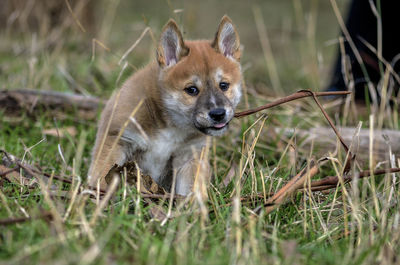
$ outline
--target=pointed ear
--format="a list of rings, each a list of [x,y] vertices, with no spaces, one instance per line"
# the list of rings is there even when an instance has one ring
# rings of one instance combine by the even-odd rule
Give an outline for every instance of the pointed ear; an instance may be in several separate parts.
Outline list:
[[[240,50],[240,43],[239,36],[230,18],[226,15],[224,15],[218,27],[215,37],[214,41],[212,42],[212,46],[217,52],[221,53],[227,57],[231,57],[238,61],[240,60],[241,53]]]
[[[171,66],[176,64],[180,59],[188,54],[189,50],[184,44],[183,38],[181,33],[175,21],[170,19],[164,27],[162,31],[157,50],[157,58],[158,62],[161,67],[166,67]]]

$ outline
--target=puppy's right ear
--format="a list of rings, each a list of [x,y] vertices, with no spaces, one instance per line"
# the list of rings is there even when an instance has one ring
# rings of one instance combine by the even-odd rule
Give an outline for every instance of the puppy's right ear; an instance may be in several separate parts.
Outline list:
[[[173,19],[170,19],[163,29],[161,35],[157,49],[157,60],[161,68],[175,65],[180,59],[188,54],[189,50],[185,45],[183,39],[182,35],[176,23]]]

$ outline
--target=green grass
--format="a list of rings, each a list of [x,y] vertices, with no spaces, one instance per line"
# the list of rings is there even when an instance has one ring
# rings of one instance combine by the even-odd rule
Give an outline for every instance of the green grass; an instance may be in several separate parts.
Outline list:
[[[92,199],[79,204],[81,197],[76,197],[71,212],[64,221],[39,219],[0,227],[0,264],[397,264],[400,251],[400,227],[398,205],[400,198],[399,182],[392,184],[392,174],[375,177],[375,183],[368,179],[325,193],[299,193],[270,214],[255,215],[253,210],[263,203],[250,195],[263,192],[261,177],[264,177],[266,192],[274,192],[304,167],[311,156],[319,156],[319,150],[301,147],[301,139],[296,138],[294,150],[286,148],[291,138],[275,132],[275,128],[309,128],[327,125],[313,101],[306,99],[270,110],[262,128],[259,114],[234,121],[229,134],[213,142],[210,152],[210,161],[216,175],[209,190],[209,200],[203,208],[195,200],[189,203],[177,202],[171,208],[172,218],[160,222],[150,214],[150,210],[158,203],[167,214],[170,200],[149,202],[139,195],[135,186],[121,185],[94,222],[90,223],[99,206]],[[98,12],[100,33],[107,25],[112,28],[101,41],[110,48],[109,53],[97,45],[92,59],[91,32],[83,34],[73,24],[64,32],[55,47],[39,46],[35,52],[30,51],[33,39],[31,31],[18,34],[1,32],[0,57],[0,87],[8,89],[29,88],[76,92],[82,87],[87,93],[106,99],[127,76],[146,63],[154,53],[154,45],[147,35],[127,59],[131,66],[124,70],[117,62],[148,24],[156,35],[168,17],[174,17],[183,24],[188,36],[194,38],[212,36],[219,19],[226,12],[238,26],[244,48],[243,63],[248,90],[247,101],[243,99],[240,109],[258,106],[272,99],[266,95],[274,94],[263,53],[255,26],[253,8],[260,8],[269,36],[282,88],[280,95],[288,94],[300,88],[321,90],[327,79],[335,48],[324,43],[336,37],[338,27],[334,15],[328,2],[312,1],[301,2],[301,11],[290,1],[269,2],[255,1],[249,5],[238,1],[236,6],[227,1],[216,4],[192,1],[173,3],[161,1],[151,8],[148,3],[121,1],[120,5],[102,3]],[[85,179],[96,131],[96,120],[86,120],[73,111],[61,114],[39,109],[33,113],[19,112],[12,115],[0,112],[0,148],[51,174]],[[44,187],[37,186],[30,189],[0,178],[0,219],[23,217],[26,213],[34,217],[49,209],[64,218],[71,201],[69,197],[55,196],[47,199]],[[337,154],[332,154],[333,159],[323,166],[317,177],[336,175],[334,167],[341,169],[344,159],[343,149]],[[44,129],[72,127],[76,128],[76,135],[67,135],[61,138],[43,134]],[[357,116],[350,111],[345,122],[350,126],[356,126],[359,119],[364,121],[363,128],[369,128],[368,112]],[[334,119],[343,122],[344,105],[328,109]],[[236,170],[227,186],[222,185],[232,166],[239,168],[241,164],[246,166],[242,175]],[[398,128],[400,123],[393,117],[384,116],[384,127]],[[76,186],[76,181],[73,185],[61,184],[62,189],[72,192]],[[117,15],[103,21],[115,6]],[[61,72],[61,67],[73,78],[72,82]],[[241,180],[240,191],[235,190],[235,181]],[[183,13],[173,13],[176,8],[184,8]],[[257,133],[261,129],[261,136],[256,140]],[[255,149],[250,147],[256,141]],[[368,168],[368,160],[363,168]]]

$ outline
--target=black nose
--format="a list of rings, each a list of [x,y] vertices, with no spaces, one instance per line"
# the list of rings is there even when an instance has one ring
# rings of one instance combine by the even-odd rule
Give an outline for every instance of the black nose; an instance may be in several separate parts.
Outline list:
[[[223,108],[217,108],[212,110],[209,112],[209,116],[215,121],[218,122],[224,119],[226,112],[227,111]]]

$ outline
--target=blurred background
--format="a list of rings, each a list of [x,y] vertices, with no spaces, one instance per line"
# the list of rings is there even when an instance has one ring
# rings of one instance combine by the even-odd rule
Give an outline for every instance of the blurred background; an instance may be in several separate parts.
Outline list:
[[[1,0],[0,17],[0,81],[2,89],[29,88],[68,91],[94,95],[106,98],[127,76],[153,59],[155,52],[155,43],[162,27],[169,18],[174,18],[182,28],[186,39],[209,39],[213,37],[220,19],[225,14],[229,15],[237,26],[244,50],[242,63],[248,88],[266,95],[283,95],[299,89],[323,90],[329,80],[338,47],[339,28],[330,1],[312,0],[304,0],[199,1],[180,1],[162,0],[158,1],[98,0]],[[149,28],[130,54],[120,63],[121,57],[140,37],[147,27]],[[337,3],[344,18],[349,1],[338,0]]]

